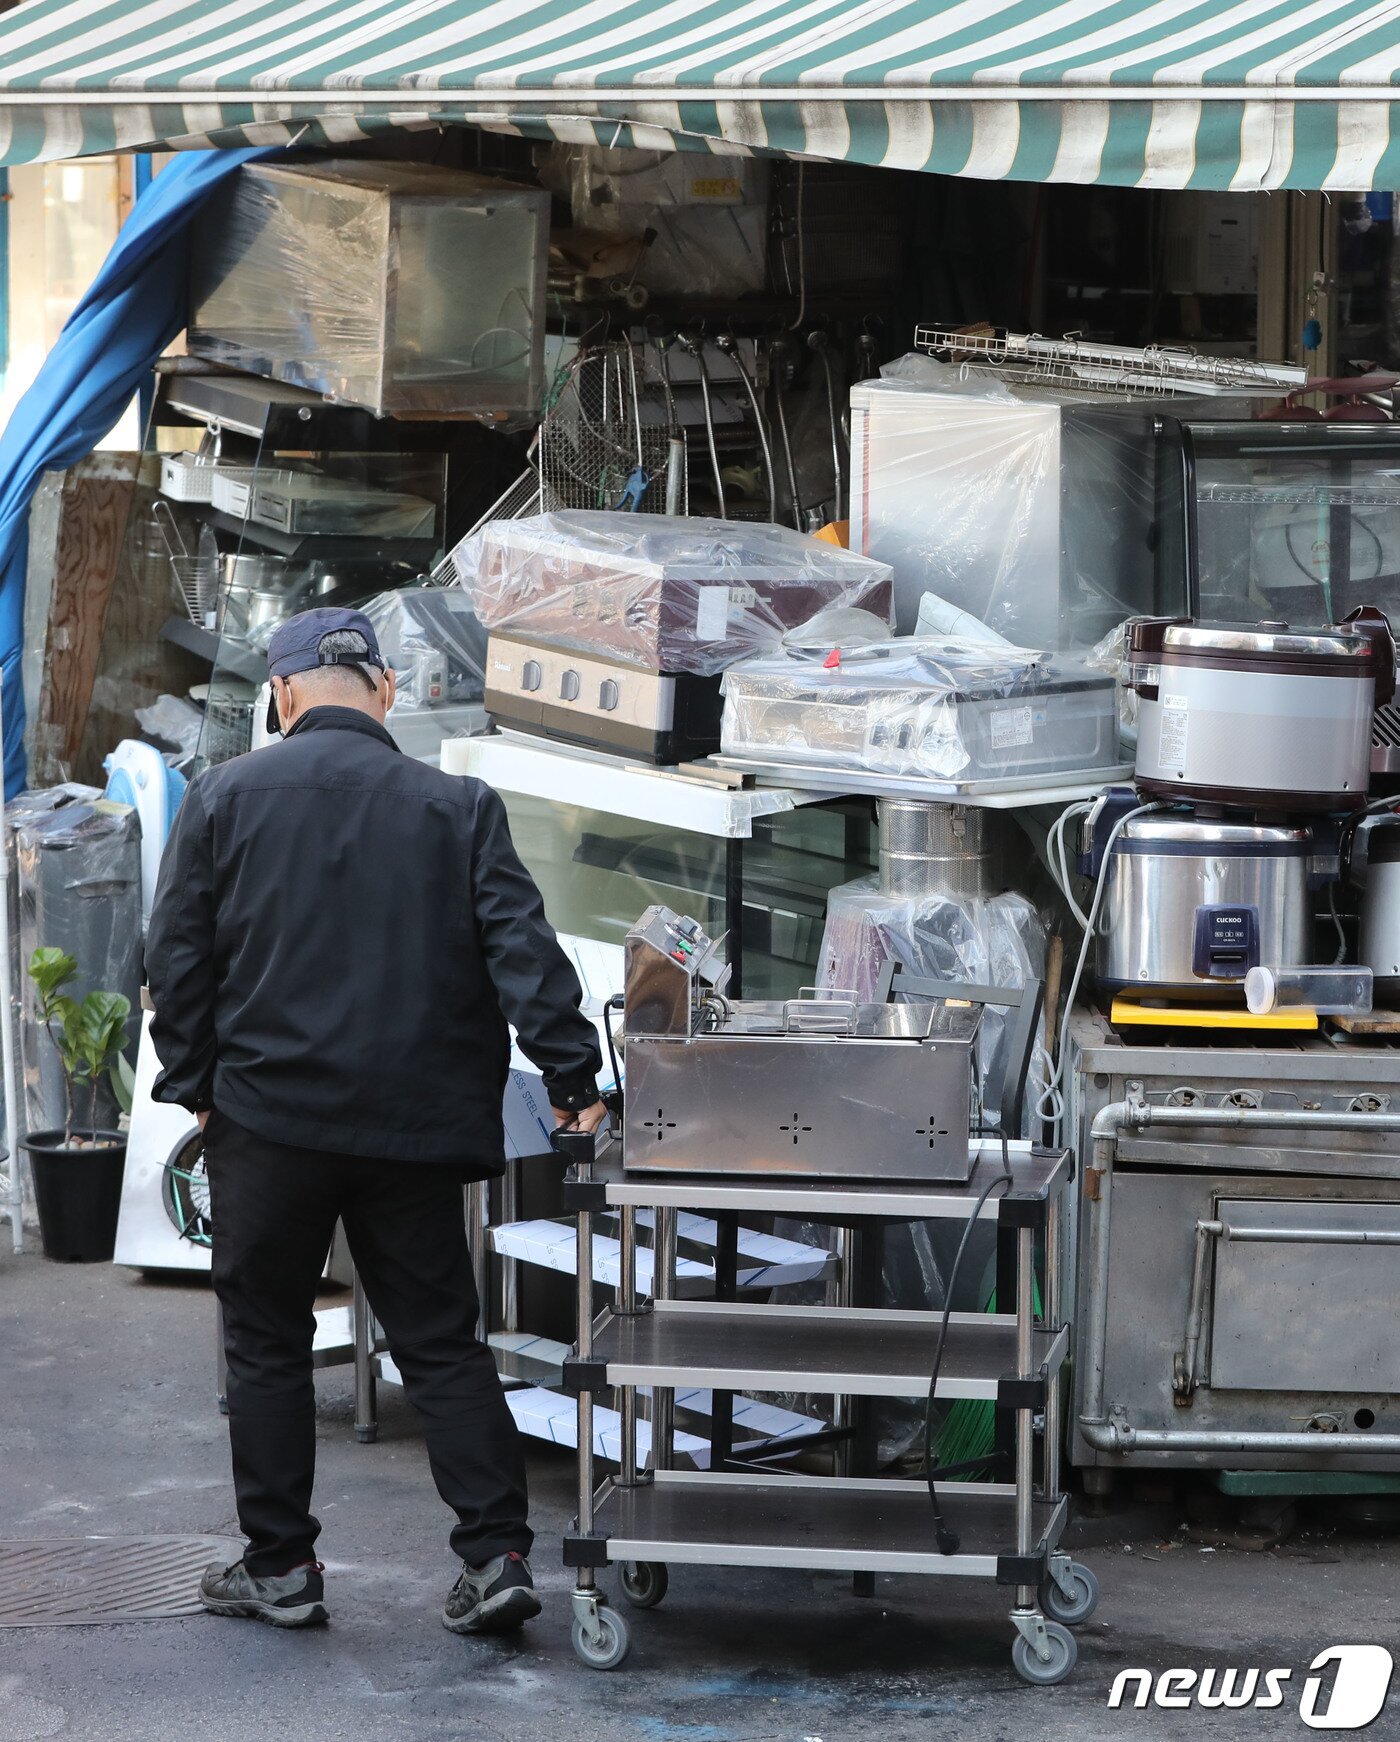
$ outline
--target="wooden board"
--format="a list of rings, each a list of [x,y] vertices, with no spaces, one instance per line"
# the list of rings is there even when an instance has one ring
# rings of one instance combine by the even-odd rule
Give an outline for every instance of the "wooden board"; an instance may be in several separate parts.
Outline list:
[[[27,734],[30,784],[37,786],[75,777],[92,696],[108,609],[126,536],[140,458],[137,454],[94,454],[63,473],[47,474],[40,482],[31,514],[26,613],[27,679],[31,716]]]
[[[1380,1009],[1375,1009],[1369,1013],[1356,1015],[1337,1014],[1327,1018],[1328,1022],[1343,1033],[1359,1036],[1400,1036],[1400,1011]]]
[[[157,493],[158,461],[146,455],[134,489],[127,537],[118,558],[87,717],[75,765],[76,777],[104,785],[101,761],[125,737],[144,737],[133,710],[150,705],[162,692],[184,697],[192,684],[210,680],[209,663],[161,638],[160,627],[175,610],[182,611],[167,562],[147,557],[149,515]]]

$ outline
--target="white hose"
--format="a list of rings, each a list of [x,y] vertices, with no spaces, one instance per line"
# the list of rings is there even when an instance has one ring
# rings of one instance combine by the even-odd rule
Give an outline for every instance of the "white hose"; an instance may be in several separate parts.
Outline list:
[[[1064,1076],[1067,1062],[1070,1018],[1093,940],[1113,850],[1117,837],[1128,822],[1139,816],[1172,808],[1164,803],[1150,802],[1128,811],[1114,824],[1107,838],[1089,912],[1085,919],[1083,940],[1064,1004],[1065,1015],[1058,1042],[1057,1057],[1053,1071],[1045,1084],[1037,1104],[1037,1117],[1053,1123],[1055,1145],[1061,1142],[1060,1124],[1064,1111]]]

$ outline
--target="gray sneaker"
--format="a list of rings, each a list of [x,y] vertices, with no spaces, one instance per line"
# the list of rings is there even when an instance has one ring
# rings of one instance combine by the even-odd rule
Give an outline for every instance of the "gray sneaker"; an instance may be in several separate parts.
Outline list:
[[[528,1559],[512,1551],[477,1567],[466,1566],[448,1597],[443,1614],[443,1625],[456,1634],[481,1634],[507,1632],[517,1628],[540,1613],[541,1604],[535,1592]]]
[[[215,1615],[256,1619],[281,1628],[299,1628],[323,1623],[329,1618],[324,1599],[321,1562],[308,1562],[278,1577],[258,1577],[251,1575],[241,1561],[231,1566],[210,1565],[202,1576],[199,1595],[204,1608]]]

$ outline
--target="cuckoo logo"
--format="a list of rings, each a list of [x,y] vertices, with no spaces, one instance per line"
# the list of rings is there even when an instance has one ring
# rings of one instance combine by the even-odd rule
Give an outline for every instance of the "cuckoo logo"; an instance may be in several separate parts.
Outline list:
[[[1372,1724],[1385,1705],[1395,1663],[1388,1649],[1375,1645],[1340,1645],[1327,1648],[1314,1657],[1300,1685],[1293,1668],[1225,1667],[1172,1667],[1155,1674],[1145,1669],[1128,1668],[1115,1677],[1108,1699],[1109,1709],[1156,1707],[1171,1710],[1199,1709],[1274,1710],[1289,1705],[1296,1696],[1298,1716],[1304,1725],[1315,1730],[1360,1731]]]

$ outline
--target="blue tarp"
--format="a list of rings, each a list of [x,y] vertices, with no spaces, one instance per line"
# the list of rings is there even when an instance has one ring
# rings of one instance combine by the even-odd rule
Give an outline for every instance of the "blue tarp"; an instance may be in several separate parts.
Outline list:
[[[0,668],[3,672],[4,791],[7,799],[25,787],[26,773],[22,739],[25,721],[21,669],[29,510],[34,491],[43,471],[68,468],[89,454],[114,427],[155,362],[186,324],[188,222],[203,199],[243,162],[270,154],[265,149],[181,153],[141,194],[98,275],[64,327],[54,347],[0,437]]]

